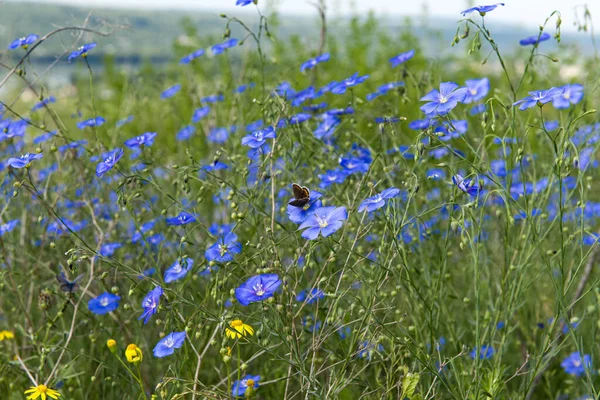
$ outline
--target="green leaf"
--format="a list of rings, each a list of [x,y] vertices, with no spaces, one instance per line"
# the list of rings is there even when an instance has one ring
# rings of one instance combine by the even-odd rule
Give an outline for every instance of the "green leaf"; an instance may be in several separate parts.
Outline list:
[[[420,375],[418,374],[407,373],[403,380],[402,387],[402,394],[401,398],[407,398],[411,399],[413,396],[420,378]]]

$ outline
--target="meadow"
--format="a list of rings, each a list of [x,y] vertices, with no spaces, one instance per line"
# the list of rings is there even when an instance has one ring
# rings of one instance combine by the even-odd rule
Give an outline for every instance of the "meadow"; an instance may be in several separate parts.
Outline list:
[[[176,57],[159,69],[147,64],[125,73],[107,56],[99,73],[89,61],[109,30],[83,24],[7,39],[0,80],[0,214],[0,399],[478,399],[597,399],[600,391],[598,331],[600,327],[599,218],[597,151],[600,144],[598,53],[582,54],[576,46],[561,46],[561,14],[539,15],[540,26],[531,27],[531,35],[504,49],[487,26],[499,4],[457,10],[456,38],[433,56],[407,20],[398,34],[383,30],[375,16],[349,19],[344,36],[333,34],[323,8],[314,12],[319,28],[310,41],[297,34],[283,40],[278,37],[278,18],[250,0],[236,1],[257,14],[257,24],[221,14],[222,37],[201,36],[188,21],[178,27],[187,40],[173,44]],[[53,90],[44,81],[46,71],[30,61],[47,41],[59,38],[67,49],[53,55],[78,73],[72,84]],[[582,7],[578,39],[595,46],[591,16]]]

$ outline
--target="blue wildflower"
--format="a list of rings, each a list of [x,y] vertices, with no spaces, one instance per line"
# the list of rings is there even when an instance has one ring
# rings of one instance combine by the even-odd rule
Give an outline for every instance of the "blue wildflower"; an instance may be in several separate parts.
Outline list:
[[[98,127],[104,124],[106,120],[102,117],[98,116],[99,117],[92,118],[82,121],[78,122],[76,125],[79,129],[83,130],[87,127]]]
[[[182,347],[185,341],[186,337],[186,331],[180,332],[173,332],[166,336],[157,343],[153,350],[153,355],[158,358],[161,358],[170,355],[174,354],[174,350]]]
[[[506,4],[502,3],[497,3],[492,5],[476,6],[472,7],[461,12],[462,15],[464,16],[475,11],[479,12],[479,14],[483,17],[488,12],[492,11],[498,7],[499,6],[503,6]]]
[[[20,220],[13,220],[1,225],[0,226],[0,237],[4,235],[6,233],[11,231],[18,225],[19,221]]]
[[[453,183],[462,191],[469,194],[471,196],[475,197],[479,194],[480,190],[478,186],[470,179],[465,179],[461,174],[457,174],[452,177]]]
[[[257,0],[237,0],[236,3],[237,6],[246,6],[250,4],[255,3],[255,5]]]
[[[360,358],[365,358],[369,361],[371,360],[372,356],[372,354],[376,351],[382,352],[384,349],[383,345],[369,342],[370,341],[364,341],[359,345],[358,350],[357,357]]]
[[[176,140],[181,141],[187,140],[191,138],[195,132],[196,128],[192,125],[186,125],[188,126],[184,126],[176,135]]]
[[[144,298],[142,302],[142,306],[144,310],[143,314],[137,320],[144,319],[144,324],[146,324],[150,319],[158,310],[160,298],[163,294],[163,288],[158,286],[150,291]]]
[[[112,151],[104,154],[103,156],[104,160],[98,163],[96,167],[96,173],[97,177],[101,177],[107,172],[113,168],[116,164],[122,157],[124,153],[123,149],[117,148]]]
[[[390,64],[391,62],[391,67],[394,68],[404,63],[414,57],[415,51],[416,50],[412,49],[408,51],[400,54],[389,59]]]
[[[161,93],[160,98],[163,99],[167,99],[172,97],[176,94],[181,90],[181,84],[177,84],[168,88]]]
[[[469,113],[472,116],[480,114],[486,111],[487,110],[487,106],[484,104],[480,104],[472,107]]]
[[[321,180],[319,187],[323,189],[327,188],[331,185],[335,183],[336,184],[342,184],[349,175],[349,172],[345,170],[341,169],[337,169],[335,170],[329,170],[324,173],[319,175],[319,177]]]
[[[166,218],[166,221],[167,225],[171,225],[176,226],[185,225],[196,221],[196,219],[194,215],[190,213],[183,211],[181,211],[176,217]]]
[[[225,99],[223,94],[216,94],[212,95],[206,96],[200,99],[200,102],[203,103],[212,103],[223,102],[224,100]]]
[[[352,87],[363,82],[369,78],[369,75],[359,76],[358,72],[349,77],[345,79],[331,89],[331,93],[338,94],[344,94],[348,88]]]
[[[258,383],[262,377],[258,376],[247,375],[241,379],[234,382],[232,386],[232,396],[236,397],[240,396],[244,396],[249,387],[253,390],[259,387]],[[238,0],[238,2],[243,1],[252,1],[250,0]]]
[[[467,94],[463,102],[463,103],[467,104],[477,102],[483,99],[489,93],[490,87],[489,78],[485,77],[480,79],[467,80],[465,83],[467,90]]]
[[[109,257],[113,256],[115,251],[123,246],[123,244],[118,242],[114,242],[116,243],[107,243],[102,245],[99,252],[103,257]]]
[[[231,48],[237,45],[238,44],[238,40],[234,38],[232,38],[222,42],[224,43],[217,44],[211,47],[211,52],[212,50],[213,55],[217,55],[223,53],[226,49]]]
[[[579,352],[573,352],[568,356],[561,362],[561,366],[566,373],[574,376],[579,377],[585,374],[585,369],[592,369],[592,363],[590,355],[586,354],[582,356]]]
[[[87,55],[88,51],[96,47],[96,43],[88,43],[90,44],[85,44],[80,47],[69,55],[68,60],[69,61],[80,56],[84,58],[88,56]]]
[[[579,84],[571,84],[560,87],[563,89],[563,93],[556,96],[553,100],[553,106],[557,109],[564,109],[569,108],[571,104],[578,104],[582,99],[584,94],[583,91],[584,87]]]
[[[6,165],[18,169],[23,168],[29,166],[32,161],[37,160],[43,158],[43,153],[37,153],[35,154],[27,153],[17,158],[10,158],[6,161]]]
[[[546,90],[529,92],[529,96],[514,103],[513,102],[513,106],[520,105],[519,109],[522,111],[533,107],[537,105],[542,106],[547,103],[552,102],[556,98],[564,93],[564,88],[557,88],[553,87]]]
[[[116,126],[116,127],[120,127],[124,125],[133,121],[134,117],[132,114],[124,119],[117,121]]]
[[[480,359],[488,359],[492,358],[495,352],[492,346],[482,345],[480,349],[475,348],[471,351],[470,355],[473,360],[477,357]]]
[[[28,36],[16,39],[7,47],[12,50],[21,47],[25,49],[27,49],[29,45],[34,43],[34,42],[38,40],[39,36],[35,34],[30,34]]]
[[[220,237],[219,240],[205,251],[205,256],[208,261],[216,261],[221,263],[230,262],[234,259],[233,255],[241,252],[242,248],[241,244],[237,240],[238,238],[236,234],[232,232],[228,232],[225,236]]]
[[[235,289],[235,296],[239,303],[244,306],[247,306],[252,303],[262,301],[272,297],[279,288],[282,283],[277,274],[262,274],[250,278]]]
[[[400,192],[400,190],[392,187],[384,190],[380,193],[366,199],[361,203],[358,209],[359,213],[366,211],[370,213],[384,206],[386,200],[396,197]]]
[[[258,130],[251,134],[244,137],[241,142],[243,146],[244,145],[254,149],[261,147],[262,145],[266,143],[266,139],[272,139],[276,138],[275,130],[271,125],[263,130]]]
[[[347,218],[347,212],[345,207],[322,207],[315,210],[314,214],[311,215],[300,225],[299,230],[304,230],[301,236],[306,239],[311,240],[315,240],[319,235],[319,233],[324,237],[330,236],[342,227],[343,223]]]
[[[195,109],[192,116],[192,121],[193,123],[197,123],[203,118],[208,115],[211,109],[210,106],[206,106]]]
[[[180,59],[180,64],[188,64],[193,60],[205,54],[205,50],[203,49],[199,49],[185,56]]]
[[[145,146],[152,146],[157,135],[157,132],[147,132],[135,137],[127,140],[123,143],[130,148],[135,148]]]
[[[425,114],[444,115],[456,107],[459,102],[463,102],[467,94],[467,88],[461,87],[457,84],[453,82],[444,82],[440,84],[440,90],[434,89],[420,99],[422,101],[426,101],[430,102],[420,107]]]
[[[302,224],[309,216],[313,214],[314,210],[321,207],[322,203],[320,199],[322,196],[321,192],[313,191],[310,194],[310,201],[306,205],[302,207],[298,207],[294,206],[288,204],[287,209],[287,214],[292,222],[298,224]]]
[[[540,43],[541,42],[549,40],[551,36],[547,33],[545,32],[540,35],[529,36],[529,37],[523,39],[519,42],[521,46],[536,45]]]
[[[181,259],[177,259],[164,273],[164,279],[165,283],[170,283],[180,279],[184,278],[193,266],[194,260],[188,257],[182,257]]]
[[[54,96],[50,96],[46,98],[36,104],[31,108],[31,112],[34,112],[44,107],[49,104],[54,103],[56,102],[56,98]]]
[[[208,141],[212,143],[224,143],[228,140],[229,134],[229,132],[227,128],[221,127],[216,127],[218,128],[213,128],[209,133],[207,137]]]
[[[304,73],[307,69],[311,69],[313,68],[320,63],[325,62],[330,60],[330,55],[329,53],[325,53],[323,54],[318,56],[310,59],[305,62],[301,65],[300,71]]]
[[[325,293],[317,288],[313,288],[309,293],[306,289],[300,292],[296,295],[296,301],[299,302],[306,302],[306,304],[312,304],[325,297]]]
[[[98,315],[103,315],[111,312],[118,308],[121,297],[108,292],[104,292],[104,293],[88,301],[88,307],[91,312]]]

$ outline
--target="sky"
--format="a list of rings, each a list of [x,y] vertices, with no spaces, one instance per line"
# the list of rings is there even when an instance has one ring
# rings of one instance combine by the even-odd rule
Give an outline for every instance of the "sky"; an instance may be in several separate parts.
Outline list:
[[[429,15],[437,17],[460,18],[460,12],[471,5],[488,4],[493,4],[493,0],[486,2],[463,0],[326,0],[330,15],[344,15],[355,11],[362,13],[373,9],[378,15],[384,15],[389,18],[394,15],[403,16],[420,16],[425,9]],[[505,6],[497,9],[487,16],[491,19],[500,22],[514,23],[519,25],[536,27],[543,22],[552,11],[557,10],[562,12],[563,29],[572,31],[576,9],[579,16],[584,14],[582,6],[586,2],[579,0],[504,0]],[[235,6],[235,0],[34,0],[39,2],[70,4],[86,7],[121,7],[135,9],[185,9],[202,10],[214,12],[227,12],[242,8]],[[259,0],[259,6],[264,7],[270,2],[276,3],[280,12],[287,14],[307,14],[316,13],[313,4],[316,0]],[[600,22],[600,0],[588,0],[588,5],[594,22]],[[253,5],[245,7],[248,11]],[[11,0],[20,2],[24,0]]]

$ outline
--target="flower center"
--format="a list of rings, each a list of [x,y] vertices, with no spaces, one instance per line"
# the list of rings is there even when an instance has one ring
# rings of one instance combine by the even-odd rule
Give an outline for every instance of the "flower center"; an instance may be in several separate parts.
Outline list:
[[[440,103],[443,104],[447,103],[448,101],[448,100],[445,95],[440,95],[439,100]]]
[[[100,304],[104,307],[106,307],[109,303],[109,299],[106,297],[105,297],[101,299]]]
[[[255,381],[252,379],[247,379],[246,382],[245,381],[247,387],[253,387],[255,385]]]
[[[175,344],[173,339],[170,337],[169,336],[165,342],[165,346],[169,347],[173,347],[174,343]]]
[[[37,390],[40,393],[46,393],[48,389],[46,385],[40,384],[42,385],[38,385]]]
[[[316,218],[319,226],[320,228],[324,228],[328,226],[328,221],[324,219],[323,219],[317,215],[315,215]]]
[[[470,94],[472,95],[476,95],[477,93],[476,89],[470,89]]]
[[[104,162],[106,164],[112,163],[112,156],[111,158],[110,156],[106,158]]]
[[[220,244],[219,247],[220,255],[223,256],[228,252],[228,247],[224,244]]]
[[[581,362],[580,360],[575,360],[574,362],[573,360],[573,365],[576,367],[580,367],[582,363]]]
[[[265,291],[262,283],[257,283],[253,288],[257,296],[263,296],[265,293]]]

